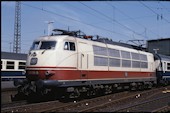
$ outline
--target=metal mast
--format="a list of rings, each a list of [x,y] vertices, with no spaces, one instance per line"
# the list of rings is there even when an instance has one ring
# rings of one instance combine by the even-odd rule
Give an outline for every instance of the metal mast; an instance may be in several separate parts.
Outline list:
[[[15,13],[15,17],[14,32],[14,37],[13,48],[13,52],[16,53],[20,53],[21,51],[21,5],[20,1],[16,1]]]
[[[51,33],[53,28],[52,23],[54,23],[54,21],[46,21],[44,22],[48,24],[48,37]]]

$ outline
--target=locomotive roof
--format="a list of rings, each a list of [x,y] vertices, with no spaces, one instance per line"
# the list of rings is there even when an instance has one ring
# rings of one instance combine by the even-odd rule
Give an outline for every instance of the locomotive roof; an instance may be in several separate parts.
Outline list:
[[[95,37],[93,36],[85,36],[87,35],[83,32],[79,30],[77,31],[71,31],[59,29],[53,29],[54,33],[51,34],[51,36],[59,36],[63,35],[72,36],[74,37],[83,39],[87,40],[88,38],[86,37],[90,37],[91,41],[93,41],[109,44],[116,45],[120,46],[134,49],[139,50],[146,51],[146,48],[139,46],[137,46],[129,44],[117,42],[110,40],[107,38],[101,38],[100,36],[96,35],[96,39],[92,39]]]
[[[42,41],[43,39],[43,41],[56,40],[58,38],[59,38],[63,37],[61,38],[68,37],[68,35],[58,35],[56,36],[42,36],[34,40],[35,41]]]
[[[19,53],[5,52],[1,52],[1,59],[5,59],[18,60],[26,60],[27,56],[28,55],[23,53]]]
[[[108,39],[104,39],[100,38],[102,39],[98,38],[100,39],[94,40],[95,41],[100,42],[113,45],[116,45],[129,48],[133,49],[146,51],[146,48],[139,46],[137,46],[129,44],[118,42],[113,41]]]
[[[107,39],[103,38],[98,38],[100,39],[92,39],[88,41],[90,41],[103,43],[108,44],[115,45],[119,46],[133,49],[138,50],[146,51],[146,48],[142,47],[129,44],[118,42],[113,41],[106,38]],[[78,37],[77,37],[66,35],[55,35],[53,36],[47,36],[39,37],[39,38],[34,40],[34,41],[38,41],[43,39],[44,40],[53,40],[57,38],[55,37],[61,38],[62,36],[62,38],[66,37],[64,38],[72,37],[80,39],[89,40],[87,39],[82,38]]]

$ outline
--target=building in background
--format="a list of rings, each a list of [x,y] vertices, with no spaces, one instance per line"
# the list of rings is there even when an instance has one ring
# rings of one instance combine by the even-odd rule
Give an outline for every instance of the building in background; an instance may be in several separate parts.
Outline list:
[[[157,52],[159,54],[167,55],[170,56],[170,38],[165,38],[161,39],[149,40],[147,42],[147,51],[154,53]]]

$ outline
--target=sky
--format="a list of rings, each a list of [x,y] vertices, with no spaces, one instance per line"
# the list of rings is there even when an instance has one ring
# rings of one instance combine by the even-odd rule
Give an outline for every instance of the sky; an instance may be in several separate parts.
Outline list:
[[[56,29],[55,28],[67,30],[74,30],[72,31],[80,30],[87,35],[97,35],[111,39],[114,41],[132,44],[129,40],[143,40],[142,44],[146,44],[147,39],[148,40],[164,38],[170,38],[170,2],[166,1],[69,1],[49,1],[51,2],[43,1],[21,1],[21,53],[28,53],[29,50],[34,40],[39,37],[48,34],[48,22],[53,20],[52,28]],[[13,52],[14,29],[15,15],[15,2],[3,1],[1,3],[1,51],[9,52]]]

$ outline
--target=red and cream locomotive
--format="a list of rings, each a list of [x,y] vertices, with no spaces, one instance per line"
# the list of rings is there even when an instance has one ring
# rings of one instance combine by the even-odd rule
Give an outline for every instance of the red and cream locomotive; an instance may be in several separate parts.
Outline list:
[[[87,95],[94,95],[100,92],[108,93],[113,92],[118,89],[122,89],[126,88],[135,89],[149,88],[156,84],[157,80],[156,79],[155,67],[153,54],[137,49],[135,49],[130,46],[128,47],[125,43],[123,46],[119,43],[118,43],[105,39],[98,38],[94,39],[92,36],[80,35],[80,32],[75,32],[60,30],[53,30],[63,32],[59,34],[53,34],[50,36],[46,36],[35,39],[27,57],[26,70],[26,80],[19,81],[15,81],[14,84],[19,87],[18,95],[22,94],[28,96],[32,94],[51,95],[58,97],[69,96],[67,97],[74,98],[84,94]]]

